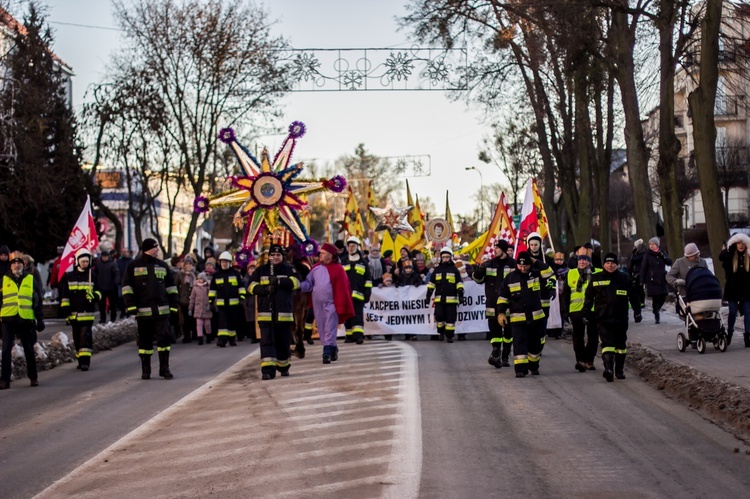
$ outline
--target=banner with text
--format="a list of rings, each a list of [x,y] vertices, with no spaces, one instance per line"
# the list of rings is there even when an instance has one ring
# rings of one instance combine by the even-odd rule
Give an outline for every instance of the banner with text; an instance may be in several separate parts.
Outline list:
[[[366,335],[417,334],[431,335],[437,333],[434,321],[434,309],[431,303],[426,303],[425,298],[427,285],[415,286],[373,288],[370,300],[364,307],[365,331]],[[488,328],[485,313],[486,308],[484,286],[471,281],[464,281],[465,291],[464,301],[458,306],[458,318],[456,324],[456,333],[486,332]]]

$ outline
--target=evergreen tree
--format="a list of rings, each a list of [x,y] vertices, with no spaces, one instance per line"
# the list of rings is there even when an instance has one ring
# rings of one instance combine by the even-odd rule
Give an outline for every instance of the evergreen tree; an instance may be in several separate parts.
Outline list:
[[[66,99],[65,78],[61,64],[52,51],[52,34],[38,5],[31,3],[23,26],[16,30],[13,50],[3,61],[10,77],[3,86],[0,101],[3,116],[9,117],[3,128],[4,140],[10,153],[0,157],[0,243],[31,254],[39,262],[55,256],[57,245],[64,245],[85,201],[86,186],[90,181],[81,168],[81,151],[77,141],[76,121]]]

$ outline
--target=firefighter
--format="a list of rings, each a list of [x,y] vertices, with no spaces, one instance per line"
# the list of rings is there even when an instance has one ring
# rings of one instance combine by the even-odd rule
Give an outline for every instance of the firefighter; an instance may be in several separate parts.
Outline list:
[[[122,293],[128,315],[136,314],[137,326],[137,342],[142,370],[142,380],[150,379],[151,371],[151,358],[155,341],[159,359],[159,376],[169,380],[174,377],[170,370],[169,361],[171,346],[173,339],[170,327],[170,314],[178,313],[178,291],[173,278],[173,273],[167,263],[157,258],[159,251],[158,243],[153,238],[146,238],[141,245],[141,255],[129,264],[123,277]]]
[[[533,268],[531,255],[524,250],[516,257],[516,270],[509,273],[502,283],[498,292],[497,307],[496,311],[498,324],[502,327],[510,324],[513,338],[514,368],[516,378],[524,378],[529,372],[533,375],[540,375],[539,366],[543,344],[545,316],[542,308],[541,285],[542,279],[537,268]]]
[[[581,248],[577,257],[577,268],[570,269],[563,284],[563,289],[561,299],[561,304],[566,307],[573,329],[573,346],[576,359],[575,369],[582,373],[588,370],[595,370],[594,361],[598,347],[598,331],[595,317],[591,316],[590,309],[584,309],[585,292],[591,281],[593,275],[602,271],[592,267],[592,262],[585,249]]]
[[[96,283],[96,272],[91,266],[91,254],[88,249],[82,248],[75,253],[75,265],[72,271],[65,273],[60,283],[60,307],[62,315],[66,317],[71,325],[78,364],[77,369],[84,371],[89,371],[93,349],[93,326],[95,318],[94,313],[101,298],[101,294]]]
[[[360,249],[361,243],[357,237],[350,237],[347,241],[348,260],[342,264],[349,280],[355,316],[345,322],[346,334],[345,343],[350,343],[354,342],[361,345],[364,341],[364,317],[363,312],[364,304],[369,302],[372,289],[372,278],[368,263],[363,257]]]
[[[512,341],[511,327],[502,327],[498,324],[495,311],[499,288],[506,276],[516,268],[515,261],[508,253],[509,243],[502,239],[498,239],[494,244],[496,256],[476,267],[472,276],[477,283],[485,285],[486,313],[489,330],[489,338],[492,349],[491,355],[488,360],[489,364],[497,368],[509,367],[509,357]]]
[[[429,301],[434,293],[434,305],[435,309],[434,316],[438,334],[430,338],[434,340],[446,338],[448,343],[452,344],[456,326],[458,304],[463,300],[464,292],[464,285],[460,273],[453,260],[453,253],[450,248],[445,247],[440,250],[440,263],[434,268],[427,287],[426,300]]]
[[[256,312],[261,334],[260,347],[262,380],[274,379],[277,371],[283,376],[288,376],[290,367],[290,348],[294,323],[294,292],[300,288],[300,283],[296,269],[284,258],[284,248],[278,244],[272,244],[269,250],[269,261],[256,269],[251,278],[248,293],[259,297]]]
[[[594,274],[590,283],[585,292],[584,310],[588,311],[589,317],[596,319],[602,350],[602,358],[604,366],[603,376],[609,383],[615,379],[625,379],[624,370],[624,364],[627,351],[626,347],[629,309],[628,301],[633,309],[635,323],[641,322],[642,318],[640,301],[637,292],[632,288],[630,276],[618,269],[618,256],[613,253],[609,253],[604,257],[603,271]]]
[[[225,348],[228,342],[230,346],[236,346],[237,332],[244,317],[244,310],[241,302],[246,298],[246,291],[243,285],[240,272],[232,267],[232,256],[227,250],[219,255],[219,263],[220,267],[213,276],[209,290],[209,301],[216,311],[217,319],[217,347]]]
[[[542,246],[542,238],[537,232],[532,232],[527,237],[527,251],[531,259],[532,265],[539,273],[540,277],[541,294],[542,306],[545,313],[545,333],[546,331],[546,320],[549,316],[551,299],[555,296],[557,283],[555,274],[553,270],[546,261]]]

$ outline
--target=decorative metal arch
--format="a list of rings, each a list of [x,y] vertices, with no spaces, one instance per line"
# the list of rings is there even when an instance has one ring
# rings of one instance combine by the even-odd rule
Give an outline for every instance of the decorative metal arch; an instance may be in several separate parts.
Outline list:
[[[286,61],[288,71],[292,80],[291,92],[330,91],[396,90],[403,91],[445,91],[466,90],[467,86],[465,75],[459,72],[461,68],[466,68],[468,60],[467,48],[441,49],[413,47],[408,49],[400,50],[390,48],[336,49],[291,49],[281,59]]]

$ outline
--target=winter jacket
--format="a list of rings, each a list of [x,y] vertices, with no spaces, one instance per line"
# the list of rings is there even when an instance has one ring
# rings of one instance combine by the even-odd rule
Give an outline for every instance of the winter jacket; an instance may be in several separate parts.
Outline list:
[[[727,243],[727,249],[721,252],[719,257],[726,275],[726,281],[724,293],[724,300],[735,302],[750,300],[750,237],[744,234],[736,234],[731,237]],[[746,248],[744,252],[738,252],[736,242],[744,242]]]
[[[699,267],[708,268],[706,260],[702,258],[694,261],[690,260],[685,257],[681,257],[674,262],[666,276],[667,283],[684,297],[686,295],[685,284],[685,280],[689,270],[695,267]]]
[[[662,250],[655,252],[649,249],[644,255],[640,271],[641,283],[645,285],[648,297],[663,295],[667,295],[668,291],[666,276],[666,266],[673,263],[672,259]]]
[[[94,313],[98,308],[98,303],[101,298],[101,295],[96,284],[96,270],[88,268],[82,271],[78,267],[74,267],[73,270],[66,272],[60,282],[60,306],[61,316],[66,317],[71,321],[86,322],[92,323],[95,320]]]
[[[258,267],[251,277],[248,292],[252,295],[258,296],[256,313],[258,322],[271,322],[275,320],[279,322],[294,322],[293,308],[294,291],[300,288],[300,283],[297,272],[292,265],[284,261],[279,265],[275,265],[272,273],[270,262]]]
[[[633,254],[630,261],[629,268],[629,273],[632,279],[640,279],[641,271],[641,267],[646,251],[640,250],[636,250]]]
[[[604,270],[594,274],[585,292],[584,310],[589,311],[593,309],[592,316],[597,318],[598,324],[608,324],[627,330],[628,325],[629,309],[628,302],[630,303],[636,316],[642,314],[638,296],[632,286],[630,277],[624,272],[617,270],[611,273]]]
[[[191,292],[196,280],[196,273],[180,271],[176,274],[176,278],[175,280],[178,291],[178,301],[181,306],[188,306],[190,301]]]
[[[545,314],[542,307],[541,286],[542,279],[538,270],[533,267],[526,273],[516,270],[512,271],[502,282],[498,291],[498,297],[496,303],[496,314],[506,314],[510,323],[521,324],[545,319]]]
[[[356,302],[362,302],[367,303],[370,299],[373,283],[367,259],[362,258],[361,253],[358,252],[349,256],[349,261],[342,265],[349,280],[352,295],[352,299]]]
[[[502,258],[496,256],[476,267],[472,273],[472,277],[474,281],[480,284],[484,283],[485,287],[486,307],[486,317],[495,317],[495,309],[500,286],[509,273],[516,269],[516,264],[514,259],[509,256]]]
[[[211,309],[208,295],[209,289],[209,283],[204,280],[202,284],[196,281],[196,282],[191,291],[189,299],[189,315],[194,317],[197,319],[209,319],[213,316]]]
[[[396,278],[394,281],[395,287],[412,286],[418,286],[422,285],[422,277],[417,272],[413,271],[409,273],[402,271]]]
[[[248,293],[243,303],[245,318],[251,325],[254,324],[256,315],[256,297],[249,293]],[[252,275],[250,274],[245,274],[242,279],[243,284],[243,288],[247,290],[249,286]]]
[[[93,265],[97,272],[97,286],[102,291],[110,291],[115,290],[120,283],[120,274],[117,262],[110,258],[105,263],[100,257],[95,260],[94,265]]]
[[[232,268],[227,269],[218,269],[213,276],[210,284],[209,297],[212,304],[219,308],[234,306],[240,306],[246,295],[246,290],[243,285],[240,273]]]
[[[166,262],[146,254],[142,254],[139,258],[133,260],[126,270],[123,280],[122,292],[127,314],[136,314],[137,319],[169,317],[170,312],[177,313],[178,309],[178,292],[173,280],[171,271]]]
[[[427,290],[426,299],[429,301],[433,294],[435,295],[435,303],[454,304],[458,304],[463,300],[464,290],[464,285],[460,273],[453,260],[446,263],[441,263],[435,267],[427,286]]]

